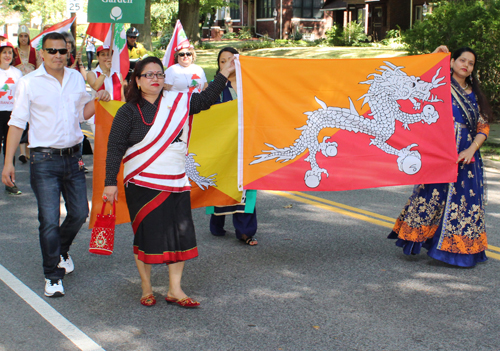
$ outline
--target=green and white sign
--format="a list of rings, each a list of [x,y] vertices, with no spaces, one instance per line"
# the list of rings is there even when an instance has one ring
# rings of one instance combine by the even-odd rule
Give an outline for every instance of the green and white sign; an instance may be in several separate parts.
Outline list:
[[[88,22],[93,23],[135,23],[140,24],[144,23],[145,7],[145,0],[89,0],[88,7]]]

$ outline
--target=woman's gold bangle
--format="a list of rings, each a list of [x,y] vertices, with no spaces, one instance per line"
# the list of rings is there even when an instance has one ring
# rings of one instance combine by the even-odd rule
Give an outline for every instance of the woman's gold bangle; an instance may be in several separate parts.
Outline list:
[[[477,146],[477,150],[481,149],[480,148],[479,144],[475,141],[473,141]]]

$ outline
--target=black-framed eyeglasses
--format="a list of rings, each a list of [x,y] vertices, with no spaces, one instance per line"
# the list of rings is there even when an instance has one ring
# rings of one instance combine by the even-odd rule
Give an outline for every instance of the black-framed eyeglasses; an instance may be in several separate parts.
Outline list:
[[[49,54],[51,55],[55,55],[58,51],[61,55],[63,55],[67,54],[68,50],[69,49],[64,48],[62,49],[48,48],[43,49]]]
[[[181,57],[188,56],[188,57],[192,56],[192,53],[191,52],[182,52],[177,55]]]
[[[163,79],[165,78],[165,74],[160,72],[155,72],[157,73],[152,72],[148,72],[144,74],[139,75],[141,76],[139,77],[144,77],[148,79],[153,79],[156,75],[157,79]]]

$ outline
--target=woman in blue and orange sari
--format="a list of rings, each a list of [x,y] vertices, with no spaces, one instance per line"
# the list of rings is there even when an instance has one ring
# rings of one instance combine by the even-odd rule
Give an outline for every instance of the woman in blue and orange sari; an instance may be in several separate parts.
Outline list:
[[[461,48],[454,53],[451,60],[451,81],[452,103],[458,159],[458,174],[456,183],[438,184],[424,184],[416,186],[412,195],[397,220],[392,232],[389,236],[390,239],[398,239],[396,245],[403,248],[404,254],[419,254],[422,246],[428,250],[428,256],[455,266],[470,267],[487,260],[485,252],[487,248],[487,240],[485,226],[485,195],[483,181],[483,165],[479,149],[488,136],[489,130],[488,118],[492,118],[492,110],[480,88],[474,69],[477,59],[476,53],[471,48]],[[441,46],[435,52],[448,52],[447,47]]]
[[[122,159],[124,164],[124,174],[125,194],[134,233],[134,252],[136,264],[141,278],[142,290],[141,304],[152,307],[156,302],[151,283],[151,264],[167,264],[169,268],[169,284],[166,301],[184,307],[196,307],[200,305],[197,301],[188,297],[181,288],[181,280],[185,261],[198,256],[194,226],[191,212],[190,193],[190,186],[185,169],[185,162],[191,127],[192,115],[207,109],[216,101],[224,88],[228,77],[234,70],[234,63],[230,60],[205,90],[198,94],[174,92],[163,92],[164,69],[160,60],[155,57],[147,57],[136,64],[126,96],[127,103],[118,110],[113,122],[109,136],[106,163],[106,176],[103,200],[112,202],[118,199],[117,177]]]

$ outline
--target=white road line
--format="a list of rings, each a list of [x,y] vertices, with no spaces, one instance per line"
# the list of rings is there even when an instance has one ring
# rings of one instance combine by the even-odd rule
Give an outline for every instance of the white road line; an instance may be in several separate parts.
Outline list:
[[[77,346],[80,350],[87,351],[103,351],[105,350],[58,312],[51,306],[35,293],[16,277],[0,264],[0,279],[46,320]]]

